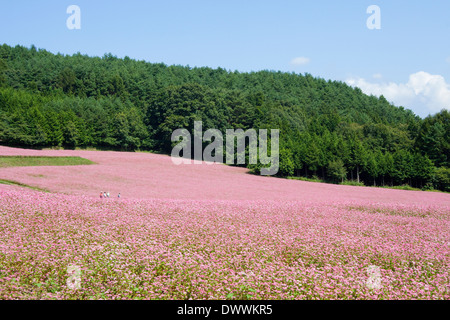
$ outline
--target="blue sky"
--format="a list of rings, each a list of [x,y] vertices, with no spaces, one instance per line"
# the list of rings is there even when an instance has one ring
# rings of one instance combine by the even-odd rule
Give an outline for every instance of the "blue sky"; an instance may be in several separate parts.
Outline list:
[[[78,52],[92,56],[101,56],[109,52],[119,57],[128,56],[135,59],[181,65],[218,67],[242,71],[275,70],[300,73],[307,73],[327,79],[340,80],[359,87],[368,94],[385,95],[388,100],[412,109],[422,117],[445,108],[450,109],[450,0],[421,1],[403,0],[376,1],[354,0],[336,1],[328,0],[306,1],[223,0],[146,1],[140,0],[116,1],[52,0],[28,1],[22,0],[8,1],[2,0],[0,8],[0,43],[39,47],[55,53],[72,54]],[[65,24],[69,15],[65,12],[69,5],[78,5],[81,10],[81,30],[69,30]],[[369,30],[365,24],[370,15],[366,11],[370,5],[378,5],[381,11],[381,29]]]

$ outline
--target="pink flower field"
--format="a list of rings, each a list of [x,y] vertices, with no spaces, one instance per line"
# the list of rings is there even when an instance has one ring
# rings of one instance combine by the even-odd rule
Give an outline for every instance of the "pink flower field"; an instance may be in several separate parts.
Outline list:
[[[0,168],[0,179],[13,181],[51,191],[42,192],[20,187],[0,184],[0,299],[419,299],[448,300],[450,296],[450,194],[332,185],[249,175],[245,169],[221,165],[173,165],[169,156],[144,153],[81,151],[40,151],[0,147],[0,155],[81,156],[97,163],[89,166]],[[99,191],[110,191],[111,199],[99,199]]]

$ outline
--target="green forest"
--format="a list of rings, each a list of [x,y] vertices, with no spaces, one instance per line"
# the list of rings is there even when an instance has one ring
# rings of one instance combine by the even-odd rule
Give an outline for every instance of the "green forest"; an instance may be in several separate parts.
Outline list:
[[[423,120],[410,110],[390,104],[384,97],[368,96],[359,89],[338,81],[325,80],[311,75],[269,71],[245,73],[205,67],[174,66],[116,57],[109,53],[101,57],[90,57],[79,53],[72,55],[55,54],[35,47],[12,46],[0,45],[0,143],[9,146],[33,148],[96,148],[101,150],[148,151],[170,154],[172,148],[171,135],[175,129],[185,128],[192,132],[195,120],[203,121],[203,129],[216,128],[224,132],[228,129],[280,129],[280,166],[278,175],[284,177],[312,178],[330,182],[386,186],[406,185],[420,189],[450,191],[450,114],[446,109]],[[262,165],[248,165],[253,173],[257,173]]]

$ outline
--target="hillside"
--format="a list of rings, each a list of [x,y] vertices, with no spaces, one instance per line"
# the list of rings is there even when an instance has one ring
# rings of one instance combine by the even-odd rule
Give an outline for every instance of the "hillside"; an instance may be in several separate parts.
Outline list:
[[[215,128],[224,132],[228,128],[267,128],[280,129],[280,176],[314,176],[333,182],[345,180],[360,180],[369,185],[395,185],[408,184],[419,188],[449,190],[450,181],[448,165],[450,154],[450,115],[446,110],[423,121],[409,110],[392,105],[382,97],[367,96],[358,89],[337,81],[328,81],[308,75],[268,71],[243,73],[211,68],[194,68],[136,61],[126,57],[122,60],[109,53],[100,58],[76,54],[72,56],[51,53],[41,49],[2,45],[0,51],[0,142],[5,145],[36,148],[47,147],[92,147],[109,150],[146,150],[169,153],[172,147],[170,136],[175,129],[186,128],[191,132],[194,120],[203,120],[203,129]],[[257,174],[261,166],[248,166]]]
[[[314,204],[321,203],[328,204],[338,202],[358,202],[369,204],[384,204],[400,206],[406,205],[417,206],[439,204],[445,206],[450,204],[450,195],[444,193],[412,191],[337,185],[291,180],[248,174],[248,169],[228,166],[222,164],[174,165],[169,156],[146,153],[103,151],[63,150],[34,150],[4,147],[0,146],[0,156],[19,156],[79,157],[93,161],[93,165],[69,166],[12,167],[0,168],[0,179],[14,181],[54,192],[88,197],[97,199],[100,192],[108,190],[115,198],[119,192],[123,199],[160,199],[173,200],[180,199],[197,201],[198,200],[236,201],[240,200],[276,202],[295,201]]]

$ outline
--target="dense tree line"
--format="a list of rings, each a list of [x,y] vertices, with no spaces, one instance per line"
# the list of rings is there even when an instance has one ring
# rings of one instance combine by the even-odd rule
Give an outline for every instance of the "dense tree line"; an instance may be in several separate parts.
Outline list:
[[[358,89],[337,81],[328,81],[308,75],[267,71],[247,73],[233,72],[222,69],[194,68],[136,61],[126,57],[122,60],[108,53],[100,58],[77,54],[71,56],[51,53],[41,49],[2,45],[0,49],[0,142],[5,145],[32,147],[91,147],[120,150],[147,150],[170,153],[173,144],[169,138],[175,129],[186,128],[192,133],[194,120],[203,120],[203,129],[216,128],[223,132],[227,129],[272,128],[280,129],[280,176],[314,177],[337,182],[352,180],[370,185],[409,185],[422,188],[437,188],[448,191],[450,187],[449,153],[450,145],[450,115],[446,110],[425,119],[418,118],[412,111],[390,104],[385,98],[365,95]],[[261,165],[252,165],[252,170],[257,172]]]

